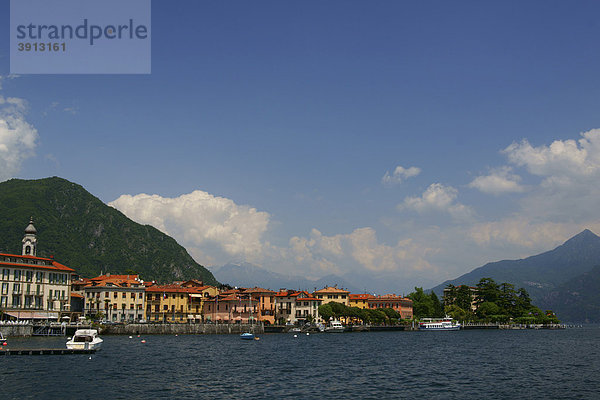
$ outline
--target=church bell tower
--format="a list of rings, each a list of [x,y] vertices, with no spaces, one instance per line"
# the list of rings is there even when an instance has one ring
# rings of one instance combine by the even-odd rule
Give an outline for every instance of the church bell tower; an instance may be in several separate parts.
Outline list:
[[[37,236],[36,238],[37,231],[33,224],[33,217],[31,217],[29,224],[25,230],[25,235],[22,241],[23,246],[22,249],[22,255],[36,256],[37,251]]]

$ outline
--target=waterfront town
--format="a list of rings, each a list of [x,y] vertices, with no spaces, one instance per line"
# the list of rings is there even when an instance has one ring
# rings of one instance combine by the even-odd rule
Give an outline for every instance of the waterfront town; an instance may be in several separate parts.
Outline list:
[[[200,280],[179,281],[168,284],[159,284],[153,281],[145,281],[135,274],[117,274],[106,273],[93,278],[80,277],[74,269],[61,264],[52,258],[37,257],[37,231],[31,219],[22,241],[22,255],[0,253],[1,280],[0,309],[3,321],[76,321],[88,319],[106,323],[209,323],[242,324],[254,323],[299,325],[314,322],[326,322],[319,314],[319,306],[333,302],[363,309],[393,309],[405,320],[413,318],[413,305],[410,299],[395,294],[377,295],[362,293],[355,294],[334,285],[310,292],[301,290],[281,289],[276,291],[257,287],[247,288],[218,287],[206,285]]]

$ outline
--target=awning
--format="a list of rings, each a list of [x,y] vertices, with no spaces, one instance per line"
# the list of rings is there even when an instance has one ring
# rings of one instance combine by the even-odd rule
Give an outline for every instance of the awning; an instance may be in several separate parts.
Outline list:
[[[4,314],[20,319],[43,319],[41,320],[50,319],[58,319],[58,313],[53,312],[33,311],[5,311]]]
[[[190,297],[195,298],[200,298],[204,297],[203,294],[197,293],[199,294],[190,294]]]

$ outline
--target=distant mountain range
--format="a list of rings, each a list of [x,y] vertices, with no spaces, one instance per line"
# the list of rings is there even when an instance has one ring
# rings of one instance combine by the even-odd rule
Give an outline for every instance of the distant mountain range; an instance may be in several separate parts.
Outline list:
[[[107,205],[80,186],[61,178],[54,177],[37,180],[24,180],[14,179],[0,183],[0,252],[21,254],[21,240],[30,217],[34,216],[34,224],[38,231],[38,256],[55,256],[56,260],[74,269],[84,277],[94,277],[102,272],[121,273],[132,271],[139,273],[142,279],[164,282],[186,279],[200,279],[209,285],[218,283],[210,271],[195,262],[185,249],[173,239],[151,226],[136,223],[114,208]]]
[[[600,281],[596,267],[600,265],[600,238],[591,231],[586,229],[553,250],[541,254],[518,260],[506,260],[489,263],[455,279],[447,281],[431,289],[440,295],[448,284],[457,285],[464,284],[474,286],[481,278],[488,277],[499,283],[506,282],[514,284],[516,288],[524,287],[530,294],[534,304],[543,309],[553,309],[561,320],[573,322],[600,322],[600,312],[596,311],[600,306],[600,297],[596,293],[600,293]],[[586,309],[588,313],[578,311],[582,306]]]
[[[277,291],[281,288],[312,291],[328,286],[336,285],[354,293],[359,293],[358,289],[354,287],[342,278],[335,275],[329,275],[316,280],[311,280],[300,276],[286,275],[267,270],[256,265],[244,262],[237,264],[230,263],[220,267],[211,268],[212,272],[220,282],[229,284],[233,286],[248,287],[252,287],[256,286]]]

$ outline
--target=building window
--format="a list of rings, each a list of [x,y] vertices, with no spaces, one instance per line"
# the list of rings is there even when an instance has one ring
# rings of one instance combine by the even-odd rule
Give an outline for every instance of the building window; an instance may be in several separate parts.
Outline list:
[[[9,280],[10,270],[8,269],[3,269],[2,276],[3,280]]]
[[[28,282],[32,282],[33,280],[33,271],[26,271],[26,281]]]
[[[7,295],[9,290],[9,284],[7,283],[2,283],[2,292],[0,292],[4,295]]]
[[[12,298],[12,306],[15,307],[20,307],[21,305],[21,296],[19,295],[13,295]]]
[[[0,297],[0,307],[5,308],[7,307],[8,303],[8,298],[7,296],[4,296]]]
[[[21,270],[14,270],[14,280],[16,281],[20,281],[21,279]]]
[[[135,299],[135,297],[136,297],[134,292],[132,292],[130,297],[133,299]]]
[[[44,277],[44,272],[36,272],[36,282],[42,282]]]

